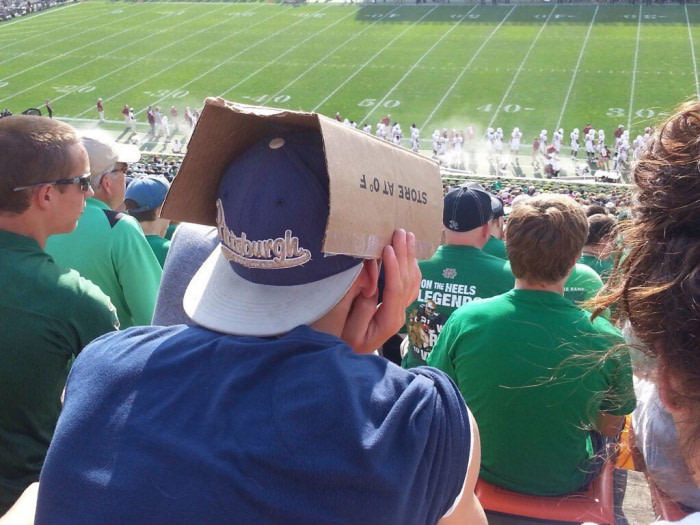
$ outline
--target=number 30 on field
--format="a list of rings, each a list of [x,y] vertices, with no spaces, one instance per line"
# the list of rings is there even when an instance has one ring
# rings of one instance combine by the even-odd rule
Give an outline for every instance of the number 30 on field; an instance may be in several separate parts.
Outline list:
[[[639,118],[646,119],[651,118],[655,116],[668,116],[667,112],[657,112],[653,109],[649,108],[644,108],[638,110],[634,112],[634,116]],[[627,113],[625,109],[617,107],[610,107],[606,113],[606,116],[613,117],[624,117]]]

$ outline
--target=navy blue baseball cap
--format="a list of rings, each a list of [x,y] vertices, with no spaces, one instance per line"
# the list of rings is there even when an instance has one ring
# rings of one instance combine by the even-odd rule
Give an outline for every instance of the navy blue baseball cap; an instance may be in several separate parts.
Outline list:
[[[461,186],[450,191],[444,198],[443,219],[443,224],[447,229],[457,232],[465,232],[484,225],[493,218],[492,202],[490,195],[481,185],[474,183]]]
[[[238,335],[269,336],[284,333],[301,324],[309,324],[320,318],[339,302],[355,281],[362,267],[362,259],[324,253],[322,248],[329,211],[329,184],[322,140],[319,132],[300,128],[260,140],[233,161],[222,176],[217,193],[217,227],[221,243],[194,276],[186,291],[183,302],[185,311],[195,323],[216,331]]]

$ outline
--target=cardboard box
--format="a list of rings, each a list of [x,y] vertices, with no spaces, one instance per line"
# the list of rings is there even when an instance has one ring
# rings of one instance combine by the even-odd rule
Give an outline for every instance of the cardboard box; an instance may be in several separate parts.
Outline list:
[[[430,258],[439,245],[442,226],[443,195],[439,168],[436,162],[350,127],[322,115],[231,103],[219,98],[208,98],[197,124],[179,172],[172,185],[164,205],[162,216],[174,220],[216,226],[216,192],[222,175],[233,159],[259,140],[279,129],[298,126],[319,130],[322,135],[329,178],[330,209],[323,249],[325,253],[351,255],[366,258],[380,258],[383,247],[389,244],[394,229],[403,228],[414,233],[417,241],[417,258],[424,259]]]

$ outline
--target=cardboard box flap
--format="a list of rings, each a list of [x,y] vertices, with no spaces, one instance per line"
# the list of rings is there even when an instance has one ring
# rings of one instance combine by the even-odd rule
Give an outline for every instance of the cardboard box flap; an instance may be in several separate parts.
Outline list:
[[[279,130],[300,126],[319,130],[322,135],[329,178],[330,210],[324,243],[324,252],[370,258],[380,258],[383,247],[389,243],[394,230],[400,227],[415,233],[417,242],[417,258],[428,259],[440,243],[443,198],[439,168],[435,162],[321,115],[271,108],[244,105],[211,98],[206,103],[188,146],[188,150],[164,204],[162,215],[172,220],[216,225],[216,195],[221,177],[232,160],[259,140]]]

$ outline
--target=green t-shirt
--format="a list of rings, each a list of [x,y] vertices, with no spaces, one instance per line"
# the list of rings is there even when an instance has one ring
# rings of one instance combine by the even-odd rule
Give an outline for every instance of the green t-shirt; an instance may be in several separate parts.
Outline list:
[[[603,286],[603,281],[595,270],[584,264],[577,263],[574,268],[571,274],[565,283],[564,297],[578,304],[594,297]]]
[[[85,209],[72,233],[52,236],[47,240],[46,251],[62,266],[76,269],[81,275],[99,286],[116,307],[122,329],[137,325],[149,325],[152,318],[161,277],[162,269],[148,243],[138,222],[127,214],[110,210],[106,204],[94,198],[88,198]]]
[[[418,262],[423,276],[418,299],[407,308],[405,329],[409,340],[407,350],[402,362],[403,368],[425,365],[425,360],[436,341],[442,327],[451,313],[463,304],[497,295],[511,289],[514,284],[514,277],[505,267],[505,261],[488,254],[475,247],[452,245],[441,245],[430,260]]]
[[[489,239],[483,248],[484,252],[504,260],[507,260],[506,246],[504,241],[493,236],[490,236]]]
[[[593,255],[583,254],[578,262],[592,268],[600,277],[603,282],[606,282],[612,271],[614,265],[613,256],[606,259],[600,259]]]
[[[158,235],[146,235],[146,239],[148,243],[153,251],[162,269],[164,263],[171,243],[172,242]]]
[[[72,359],[93,339],[118,327],[116,312],[109,299],[99,288],[79,275],[76,271],[59,267],[34,239],[6,231],[0,230],[0,352],[0,516],[4,513],[27,486],[38,478],[61,408],[60,398]]]
[[[454,379],[479,425],[482,447],[481,476],[488,481],[511,490],[542,495],[564,494],[577,490],[583,482],[592,453],[589,431],[600,411],[622,416],[636,407],[632,384],[632,373],[628,351],[623,346],[606,358],[607,352],[624,342],[619,332],[602,317],[590,322],[588,313],[553,291],[512,290],[504,294],[484,301],[466,305],[454,312],[444,327],[427,363],[444,371]]]

